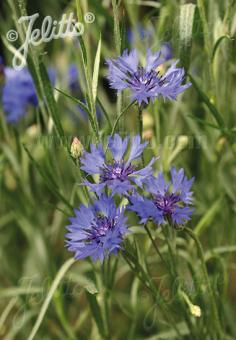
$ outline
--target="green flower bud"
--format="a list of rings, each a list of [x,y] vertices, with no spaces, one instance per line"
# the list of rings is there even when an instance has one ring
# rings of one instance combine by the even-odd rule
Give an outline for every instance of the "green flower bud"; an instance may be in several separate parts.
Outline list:
[[[76,137],[75,136],[72,142],[70,150],[71,154],[72,157],[76,159],[80,157],[81,156],[82,156],[84,148],[82,144],[78,138]]]

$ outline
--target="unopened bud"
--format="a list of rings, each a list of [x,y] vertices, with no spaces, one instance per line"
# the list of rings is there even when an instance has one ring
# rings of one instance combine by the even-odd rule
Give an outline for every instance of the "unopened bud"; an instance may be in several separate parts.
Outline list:
[[[146,130],[152,128],[154,124],[154,121],[152,115],[146,111],[144,111],[143,114],[143,129]]]
[[[191,305],[190,308],[190,312],[193,316],[197,317],[201,317],[201,308],[197,305]]]
[[[143,139],[147,140],[151,140],[153,136],[153,131],[150,129],[149,129],[143,132]]]
[[[179,137],[178,135],[177,146],[179,149],[185,149],[183,148],[187,147],[189,141],[188,136],[184,135],[180,135]]]
[[[194,305],[190,300],[188,296],[187,296],[185,292],[181,291],[181,294],[188,306],[191,314],[196,317],[201,317],[201,309],[198,305]]]
[[[76,137],[75,136],[72,142],[70,151],[73,158],[77,159],[78,158],[83,154],[83,150],[84,150],[83,146],[79,139]]]

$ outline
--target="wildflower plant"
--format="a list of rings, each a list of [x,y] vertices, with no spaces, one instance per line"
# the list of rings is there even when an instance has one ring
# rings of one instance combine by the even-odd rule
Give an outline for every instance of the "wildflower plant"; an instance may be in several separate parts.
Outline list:
[[[141,164],[141,157],[148,144],[148,142],[141,143],[141,136],[127,137],[123,139],[116,133],[114,137],[110,136],[108,138],[108,146],[105,151],[101,143],[97,147],[91,144],[90,148],[90,152],[85,152],[81,158],[81,169],[89,175],[99,175],[99,183],[93,183],[86,181],[85,184],[99,195],[100,195],[106,186],[111,190],[112,195],[116,194],[127,195],[129,191],[135,191],[135,185],[141,187],[146,179],[152,175],[152,167],[155,161],[155,157],[143,168]],[[130,143],[130,150],[128,150],[128,146]],[[134,161],[138,161],[138,164]]]
[[[66,236],[69,240],[67,244],[69,250],[75,253],[75,259],[79,260],[89,256],[91,256],[94,261],[98,260],[103,261],[106,256],[110,256],[113,252],[116,254],[121,247],[122,242],[125,235],[128,231],[126,222],[126,218],[124,214],[124,209],[117,208],[112,197],[108,197],[102,194],[101,197],[88,207],[82,205],[79,210],[75,210],[75,217],[70,218],[71,225],[66,228],[70,231]]]
[[[164,223],[169,223],[173,226],[177,227],[186,223],[186,221],[190,220],[193,210],[191,207],[192,201],[192,196],[193,192],[190,189],[194,179],[188,180],[184,173],[184,169],[177,170],[173,167],[171,170],[171,181],[166,183],[163,172],[160,172],[157,177],[147,178],[145,185],[145,189],[152,196],[148,198],[140,196],[130,198],[131,204],[130,209],[136,212],[141,218],[141,223],[146,223],[149,219],[153,219],[157,225]]]
[[[176,100],[178,94],[187,89],[192,83],[183,84],[185,73],[183,68],[176,68],[177,62],[172,63],[169,69],[163,74],[158,71],[158,67],[162,65],[165,61],[160,50],[154,53],[149,49],[146,55],[146,62],[144,66],[140,64],[139,55],[137,50],[134,49],[130,51],[125,50],[121,56],[116,59],[107,59],[107,63],[109,68],[108,77],[111,88],[121,91],[127,89],[131,90],[132,100],[136,100],[139,104],[148,104],[151,99],[153,101],[160,97],[172,100]]]

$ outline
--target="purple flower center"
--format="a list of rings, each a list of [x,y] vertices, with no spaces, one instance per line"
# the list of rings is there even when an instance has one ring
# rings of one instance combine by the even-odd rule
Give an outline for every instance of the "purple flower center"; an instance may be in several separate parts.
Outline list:
[[[112,229],[115,225],[115,223],[116,223],[114,219],[110,220],[107,217],[103,216],[98,216],[93,222],[91,228],[90,232],[89,230],[89,235],[88,240],[91,241],[95,241],[99,244],[101,240],[100,239],[104,236],[106,236],[107,232]]]
[[[135,73],[131,74],[129,74],[129,79],[126,81],[130,84],[129,85],[138,89],[145,87],[149,91],[153,89],[158,85],[159,86],[163,85],[163,80],[158,76],[158,72],[157,72],[154,70],[152,70],[148,72],[143,67],[139,67],[137,71]]]
[[[180,201],[180,199],[178,195],[171,193],[172,194],[167,193],[164,195],[157,195],[154,199],[154,203],[158,209],[162,210],[165,216],[166,215],[171,215],[174,211]]]
[[[111,164],[104,164],[100,178],[100,183],[112,180],[117,180],[123,181],[127,180],[129,175],[132,174],[135,169],[135,168],[133,165],[129,164],[128,165],[122,161],[113,161],[113,163]]]

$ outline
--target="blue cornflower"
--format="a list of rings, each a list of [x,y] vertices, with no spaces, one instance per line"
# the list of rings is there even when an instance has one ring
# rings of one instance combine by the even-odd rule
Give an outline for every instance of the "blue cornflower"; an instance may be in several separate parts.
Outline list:
[[[79,78],[78,68],[77,68],[76,64],[70,64],[68,68],[68,84],[69,88],[72,93],[76,93],[80,91]]]
[[[79,210],[75,210],[75,217],[70,218],[71,225],[67,226],[69,232],[66,236],[69,240],[66,242],[69,250],[75,253],[75,259],[80,259],[88,257],[92,257],[93,261],[99,259],[102,261],[108,256],[113,253],[116,254],[119,250],[124,237],[128,232],[126,222],[126,218],[124,215],[124,209],[117,208],[112,198],[102,195],[99,200],[95,201],[93,205],[87,207],[82,204]]]
[[[31,76],[27,68],[18,71],[9,67],[4,68],[5,80],[5,84],[2,91],[2,98],[3,108],[6,113],[6,119],[8,123],[16,123],[20,118],[26,114],[28,106],[31,105],[35,107],[38,105],[38,101],[34,84]]]
[[[104,152],[103,144],[99,144],[97,148],[92,144],[90,148],[91,152],[85,152],[81,158],[81,169],[85,171],[87,174],[92,175],[99,174],[99,184],[93,184],[86,181],[85,183],[94,191],[99,195],[106,186],[111,189],[112,194],[127,195],[129,190],[135,190],[135,184],[142,188],[143,181],[152,175],[152,166],[156,158],[152,159],[148,165],[144,168],[139,169],[139,167],[132,162],[141,158],[141,156],[148,143],[148,142],[141,143],[141,139],[139,135],[131,138],[130,153],[126,157],[129,141],[129,137],[122,139],[117,133],[113,137],[108,137],[108,148],[110,151],[110,158],[108,152]]]
[[[192,203],[192,193],[190,190],[194,180],[194,178],[188,180],[184,173],[183,168],[178,171],[173,167],[171,170],[171,181],[167,183],[164,178],[163,173],[159,173],[158,176],[147,180],[146,185],[147,192],[151,194],[151,198],[149,198],[138,196],[134,196],[130,197],[131,204],[129,208],[137,213],[141,219],[140,223],[146,223],[151,218],[158,224],[166,223],[168,222],[175,226],[183,224],[190,219],[193,211],[190,207]]]
[[[145,67],[141,66],[140,64],[137,50],[133,49],[130,53],[126,49],[122,55],[116,59],[108,59],[107,63],[109,67],[108,78],[111,88],[121,91],[125,89],[130,89],[132,94],[132,99],[137,101],[140,105],[149,103],[150,99],[154,100],[161,95],[164,98],[175,100],[178,94],[182,92],[192,84],[189,83],[182,85],[185,73],[183,68],[176,68],[178,61],[174,62],[168,70],[162,75],[157,71],[157,67],[164,63],[165,59],[161,58],[161,51],[153,54],[150,49],[147,52]]]
[[[17,123],[21,117],[25,115],[29,106],[38,107],[38,100],[34,83],[30,73],[26,67],[21,70],[16,70],[7,66],[4,70],[5,82],[2,91],[2,98],[3,108],[6,114],[6,119],[8,123]],[[55,70],[49,67],[48,73],[51,83],[55,83],[55,76],[56,78]]]

